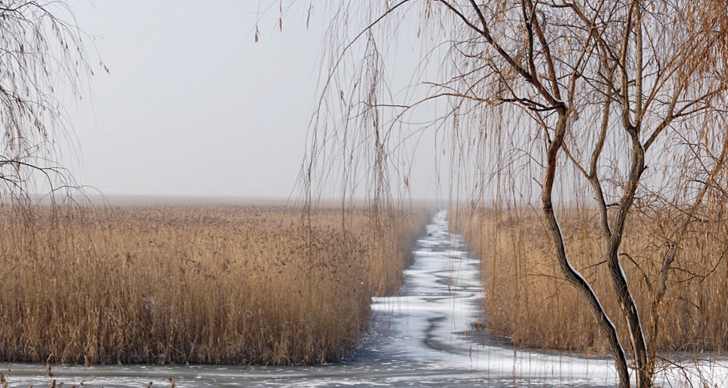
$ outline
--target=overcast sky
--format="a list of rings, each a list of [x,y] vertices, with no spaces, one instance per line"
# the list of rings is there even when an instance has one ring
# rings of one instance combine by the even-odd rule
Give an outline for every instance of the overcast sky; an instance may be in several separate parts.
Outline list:
[[[293,189],[301,165],[309,120],[315,100],[324,18],[315,16],[307,30],[305,9],[293,9],[285,18],[283,32],[277,32],[277,4],[261,19],[260,13],[269,1],[217,1],[211,2],[168,0],[128,0],[124,1],[82,1],[70,3],[79,27],[94,40],[88,44],[90,62],[96,70],[88,85],[89,92],[81,103],[71,103],[67,106],[79,153],[66,162],[80,183],[93,186],[108,195],[217,196],[286,198]],[[433,165],[428,162],[409,178],[413,197],[434,197]],[[261,42],[253,42],[256,20],[260,24]],[[99,72],[97,59],[102,60],[111,73]]]

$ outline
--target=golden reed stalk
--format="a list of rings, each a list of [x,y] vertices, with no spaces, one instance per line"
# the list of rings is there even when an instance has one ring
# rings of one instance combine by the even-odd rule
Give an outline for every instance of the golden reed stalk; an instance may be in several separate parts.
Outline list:
[[[485,291],[484,306],[488,317],[487,326],[492,332],[511,339],[518,346],[594,352],[606,354],[608,350],[599,329],[581,297],[562,277],[557,267],[553,246],[537,209],[510,209],[498,211],[480,208],[468,217],[462,217],[459,224],[469,245],[482,262]],[[728,348],[728,251],[725,216],[717,215],[708,229],[705,225],[691,229],[684,240],[668,279],[667,292],[656,310],[652,306],[655,284],[663,257],[669,248],[666,234],[682,221],[679,215],[661,212],[652,215],[636,214],[630,219],[621,250],[621,259],[639,309],[644,314],[643,325],[649,339],[655,336],[656,351],[704,351],[721,352]],[[595,290],[606,310],[613,317],[621,338],[628,338],[615,296],[603,258],[595,256],[603,242],[598,233],[598,217],[587,209],[567,209],[559,214],[569,256],[577,269],[590,280],[596,279]],[[656,327],[654,320],[654,310],[658,313]]]
[[[366,210],[349,210],[343,219],[340,210],[326,209],[313,211],[308,219],[301,211],[272,206],[174,206],[150,208],[128,206],[96,211],[34,209],[28,216],[8,207],[0,210],[0,360],[8,361],[80,363],[234,363],[287,364],[320,363],[337,359],[353,350],[370,323],[370,297],[398,289],[403,269],[410,257],[412,242],[424,228],[426,211],[394,211],[379,214],[375,221]]]

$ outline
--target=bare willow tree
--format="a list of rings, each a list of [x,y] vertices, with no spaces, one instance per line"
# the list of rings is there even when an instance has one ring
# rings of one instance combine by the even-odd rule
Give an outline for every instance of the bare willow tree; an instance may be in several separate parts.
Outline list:
[[[84,79],[91,71],[88,65],[80,30],[76,27],[71,10],[64,2],[12,1],[0,1],[0,120],[3,126],[0,142],[0,195],[27,197],[35,175],[41,176],[43,187],[55,190],[62,188],[70,182],[69,173],[54,161],[58,148],[57,137],[67,135],[62,100],[69,97],[80,98],[80,88]]]
[[[528,203],[535,192],[556,253],[555,262],[563,276],[582,296],[607,342],[616,366],[621,388],[630,386],[629,355],[632,359],[637,387],[651,387],[658,357],[652,345],[660,322],[657,313],[688,231],[725,220],[728,131],[726,100],[728,96],[728,3],[722,0],[504,0],[500,1],[406,0],[395,2],[345,2],[331,10],[329,70],[324,76],[321,97],[312,125],[314,129],[304,175],[309,184],[335,164],[349,183],[358,165],[375,201],[397,181],[409,185],[401,163],[412,154],[401,142],[428,126],[413,127],[406,119],[414,109],[425,107],[435,113],[428,125],[449,136],[453,171],[469,169],[477,172],[464,180],[474,196],[498,196],[502,190],[516,188]],[[620,308],[614,317],[608,314],[590,282],[572,265],[555,208],[557,200],[567,203],[576,193],[561,189],[558,181],[589,189],[598,216],[602,250],[590,253],[608,266],[609,278]],[[681,221],[664,231],[666,247],[657,276],[644,277],[652,296],[651,306],[638,306],[622,265],[631,255],[621,250],[630,215],[636,212],[658,214],[675,210]],[[402,24],[413,18],[431,49],[423,51],[421,66],[434,65],[440,70],[415,72],[414,92],[395,99],[386,78],[386,58]],[[624,327],[628,338],[619,338],[618,326]],[[643,329],[649,315],[651,336]],[[325,160],[337,154],[336,162]],[[508,184],[499,184],[504,174]]]

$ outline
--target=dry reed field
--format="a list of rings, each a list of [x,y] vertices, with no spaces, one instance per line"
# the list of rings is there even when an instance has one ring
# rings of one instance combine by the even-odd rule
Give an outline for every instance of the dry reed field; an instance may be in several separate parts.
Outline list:
[[[375,220],[367,210],[349,210],[343,219],[340,209],[315,210],[306,218],[301,210],[270,206],[225,206],[116,207],[103,210],[33,209],[32,213],[5,206],[0,212],[0,360],[9,361],[81,363],[234,363],[287,364],[318,363],[337,359],[353,350],[370,323],[370,298],[397,289],[415,237],[424,229],[427,215],[425,210],[380,212]]]
[[[486,295],[483,302],[488,318],[488,329],[497,334],[509,338],[518,346],[607,353],[607,345],[582,297],[563,278],[557,266],[552,240],[540,218],[539,209],[513,209],[505,210],[479,209],[470,216],[461,217],[460,224],[468,243],[483,264],[483,279]],[[722,216],[708,227],[693,228],[685,240],[669,275],[664,299],[653,309],[653,293],[650,288],[655,282],[662,258],[669,246],[666,242],[666,234],[681,218],[670,213],[638,214],[630,219],[621,250],[624,268],[640,311],[647,313],[643,322],[647,337],[659,352],[684,351],[707,351],[719,353],[728,349],[728,248],[726,241],[728,228]],[[608,269],[597,252],[603,242],[597,232],[598,216],[588,210],[571,210],[561,212],[562,228],[568,253],[575,267],[590,280],[596,279],[595,290],[606,310],[615,320],[619,317],[616,297],[608,278]],[[629,338],[622,321],[617,321],[620,338]]]

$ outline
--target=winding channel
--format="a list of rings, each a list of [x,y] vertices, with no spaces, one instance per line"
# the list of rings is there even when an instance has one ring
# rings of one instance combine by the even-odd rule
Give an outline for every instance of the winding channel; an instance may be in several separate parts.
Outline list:
[[[439,212],[414,247],[414,264],[405,271],[405,282],[398,295],[373,299],[373,328],[355,355],[341,362],[329,365],[288,367],[204,366],[153,366],[149,365],[101,366],[58,366],[53,368],[54,378],[65,383],[64,387],[78,386],[93,387],[144,387],[151,381],[154,387],[170,387],[167,377],[172,377],[179,387],[328,387],[513,387],[615,386],[616,376],[609,360],[515,349],[507,343],[472,330],[472,323],[483,320],[479,302],[484,292],[480,286],[480,263],[469,253],[460,235],[448,232],[447,212]],[[45,374],[44,366],[36,364],[11,364],[12,375],[7,387],[48,387],[51,381]]]

